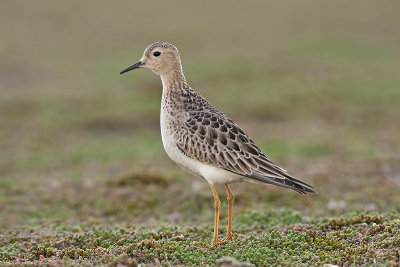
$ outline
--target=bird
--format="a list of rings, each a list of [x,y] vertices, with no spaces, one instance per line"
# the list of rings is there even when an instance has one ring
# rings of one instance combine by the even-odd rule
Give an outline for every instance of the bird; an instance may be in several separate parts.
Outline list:
[[[139,61],[121,71],[120,74],[136,69],[142,68],[149,69],[161,77],[162,85],[162,95],[160,117],[160,127],[163,146],[168,156],[178,165],[192,174],[204,180],[209,184],[214,200],[214,231],[211,246],[216,247],[224,241],[233,241],[232,222],[234,201],[235,197],[228,184],[239,182],[247,182],[259,184],[267,184],[279,186],[291,189],[301,194],[316,193],[314,188],[290,175],[287,171],[270,160],[251,139],[232,119],[216,108],[189,86],[184,75],[179,51],[174,45],[168,42],[154,42],[147,47]],[[226,238],[220,240],[218,236],[218,228],[221,202],[215,188],[216,184],[224,184],[227,193],[228,209],[228,226]]]

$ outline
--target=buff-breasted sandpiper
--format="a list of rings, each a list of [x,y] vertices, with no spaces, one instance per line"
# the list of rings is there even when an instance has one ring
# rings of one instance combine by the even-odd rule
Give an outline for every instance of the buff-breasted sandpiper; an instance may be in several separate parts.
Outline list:
[[[213,106],[188,85],[182,70],[180,55],[176,47],[170,43],[162,42],[152,43],[147,47],[141,59],[136,63],[120,72],[121,74],[137,68],[146,68],[151,70],[161,77],[163,88],[162,92],[161,113],[160,119],[162,140],[165,150],[170,158],[177,164],[189,172],[209,183],[214,199],[215,216],[212,246],[216,246],[224,240],[232,240],[232,226],[233,206],[235,198],[228,185],[235,182],[251,182],[261,184],[271,184],[292,189],[303,194],[316,193],[313,187],[289,175],[286,170],[273,163],[257,146],[233,120]],[[228,227],[227,236],[221,241],[218,237],[218,230],[219,216],[221,203],[214,186],[216,184],[224,184],[227,192],[228,208]]]

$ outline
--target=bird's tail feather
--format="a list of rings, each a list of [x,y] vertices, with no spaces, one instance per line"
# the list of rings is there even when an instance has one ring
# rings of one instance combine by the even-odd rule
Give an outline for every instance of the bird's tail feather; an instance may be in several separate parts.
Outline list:
[[[250,177],[251,178],[261,182],[263,182],[279,186],[292,189],[301,194],[316,193],[315,189],[311,186],[291,176],[285,172],[282,172],[276,175],[267,174],[255,171]]]

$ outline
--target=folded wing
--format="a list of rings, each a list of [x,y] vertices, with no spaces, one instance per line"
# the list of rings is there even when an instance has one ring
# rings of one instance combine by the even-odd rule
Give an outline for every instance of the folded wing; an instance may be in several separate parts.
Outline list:
[[[206,164],[212,165],[257,181],[289,188],[304,194],[311,193],[315,193],[314,188],[289,175],[286,170],[278,166],[265,156],[252,140],[230,119],[222,114],[212,113],[205,111],[194,111],[189,113],[189,117],[186,122],[188,132],[178,137],[177,147],[189,157],[200,161]]]

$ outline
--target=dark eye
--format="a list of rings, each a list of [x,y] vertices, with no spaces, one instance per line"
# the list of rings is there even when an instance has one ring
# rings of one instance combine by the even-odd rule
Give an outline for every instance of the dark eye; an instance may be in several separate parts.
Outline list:
[[[152,54],[156,57],[158,57],[161,53],[162,52],[156,51]]]

